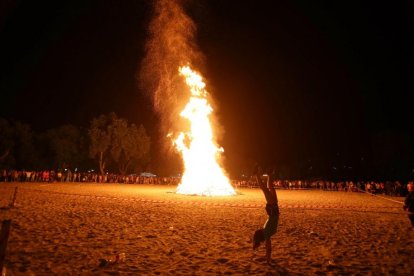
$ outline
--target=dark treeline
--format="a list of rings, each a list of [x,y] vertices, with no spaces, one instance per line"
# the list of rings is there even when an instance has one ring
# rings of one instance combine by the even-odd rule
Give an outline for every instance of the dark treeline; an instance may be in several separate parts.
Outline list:
[[[102,175],[108,172],[123,175],[138,173],[150,170],[158,175],[167,176],[174,176],[179,174],[181,170],[177,156],[167,158],[163,154],[161,161],[150,154],[151,139],[142,125],[138,126],[128,123],[127,119],[119,118],[114,112],[93,118],[87,128],[73,125],[64,125],[41,132],[33,131],[29,125],[21,122],[0,118],[0,170],[20,170],[40,171],[47,170],[64,171],[65,169],[86,172],[92,170]],[[274,169],[279,179],[290,180],[300,179],[313,181],[317,180],[336,181],[401,181],[405,182],[414,179],[414,152],[411,140],[405,136],[392,133],[384,133],[372,139],[373,144],[372,151],[360,155],[357,159],[349,157],[345,153],[337,154],[336,158],[329,158],[315,154],[313,158],[302,158],[295,156],[291,162],[269,164],[269,168]],[[243,165],[231,172],[231,179],[241,179],[245,176],[250,174],[250,170],[257,161],[249,158],[235,162]]]
[[[150,139],[142,125],[129,124],[125,119],[118,117],[115,113],[111,113],[93,118],[88,128],[83,128],[72,125],[65,125],[42,132],[34,132],[30,126],[21,122],[0,118],[0,169],[35,170],[39,171],[47,169],[62,170],[69,169],[73,170],[86,171],[93,168],[102,174],[108,171],[117,172],[121,174],[136,173],[146,168],[149,164]]]

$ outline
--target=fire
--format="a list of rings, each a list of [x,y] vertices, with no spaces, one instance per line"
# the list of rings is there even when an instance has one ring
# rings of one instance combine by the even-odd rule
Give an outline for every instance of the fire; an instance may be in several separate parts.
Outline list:
[[[213,110],[207,99],[207,92],[202,77],[187,66],[178,68],[180,75],[184,77],[187,85],[191,93],[190,99],[180,114],[184,118],[188,119],[190,123],[190,131],[186,132],[180,132],[174,143],[176,147],[182,154],[184,162],[184,171],[181,182],[177,188],[177,193],[182,194],[192,194],[208,196],[213,196],[234,195],[235,192],[224,172],[217,161],[224,149],[217,147],[213,135],[213,131],[209,116]]]

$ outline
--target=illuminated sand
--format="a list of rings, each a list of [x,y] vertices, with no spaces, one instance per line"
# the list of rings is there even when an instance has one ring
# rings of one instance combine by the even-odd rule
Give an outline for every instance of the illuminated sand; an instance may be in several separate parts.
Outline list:
[[[20,189],[17,200],[17,209],[0,210],[0,220],[12,218],[12,226],[9,240],[6,264],[9,275],[27,275],[31,272],[41,275],[104,274],[221,274],[263,274],[267,272],[277,274],[314,274],[318,272],[340,274],[399,274],[408,275],[414,273],[414,230],[410,228],[408,219],[401,209],[401,205],[358,193],[307,191],[278,191],[281,208],[279,231],[273,238],[273,267],[265,263],[263,246],[256,252],[252,252],[250,239],[253,231],[264,223],[266,216],[263,209],[264,199],[260,191],[256,189],[241,190],[242,195],[220,198],[195,197],[174,194],[175,186],[70,184],[23,184],[18,185]],[[99,268],[99,259],[116,252],[126,252],[126,262]],[[5,206],[16,184],[0,183],[0,205]]]

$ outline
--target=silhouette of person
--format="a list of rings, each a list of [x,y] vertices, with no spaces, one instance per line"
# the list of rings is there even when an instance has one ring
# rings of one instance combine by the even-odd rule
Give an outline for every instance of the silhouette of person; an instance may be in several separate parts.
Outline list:
[[[274,189],[272,175],[261,175],[261,169],[257,166],[254,173],[257,182],[260,188],[263,192],[266,200],[266,206],[265,210],[268,215],[268,218],[265,223],[263,227],[255,231],[253,237],[253,248],[254,250],[258,248],[262,242],[265,242],[266,250],[266,259],[268,264],[272,263],[271,262],[271,251],[272,253],[271,236],[277,232],[278,223],[279,219],[279,213],[278,200],[275,188]],[[266,183],[263,181],[262,176],[266,181],[267,179]]]

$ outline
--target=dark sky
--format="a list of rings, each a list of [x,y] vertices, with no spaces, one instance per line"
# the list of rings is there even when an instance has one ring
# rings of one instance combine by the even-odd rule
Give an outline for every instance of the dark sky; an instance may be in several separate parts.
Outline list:
[[[198,26],[199,45],[206,58],[205,74],[209,88],[219,105],[218,115],[226,132],[221,143],[225,149],[228,169],[237,173],[254,161],[281,166],[291,164],[304,166],[346,164],[356,166],[366,159],[392,159],[401,154],[406,157],[395,163],[410,163],[414,136],[412,101],[409,96],[413,91],[414,37],[414,4],[409,1],[271,1],[202,0],[189,2],[188,11]],[[65,124],[84,126],[95,116],[112,111],[134,123],[143,123],[153,137],[158,135],[158,121],[149,101],[139,89],[136,78],[144,52],[147,25],[151,15],[150,1],[31,1],[5,0],[0,6],[0,117],[22,121],[39,131]]]

